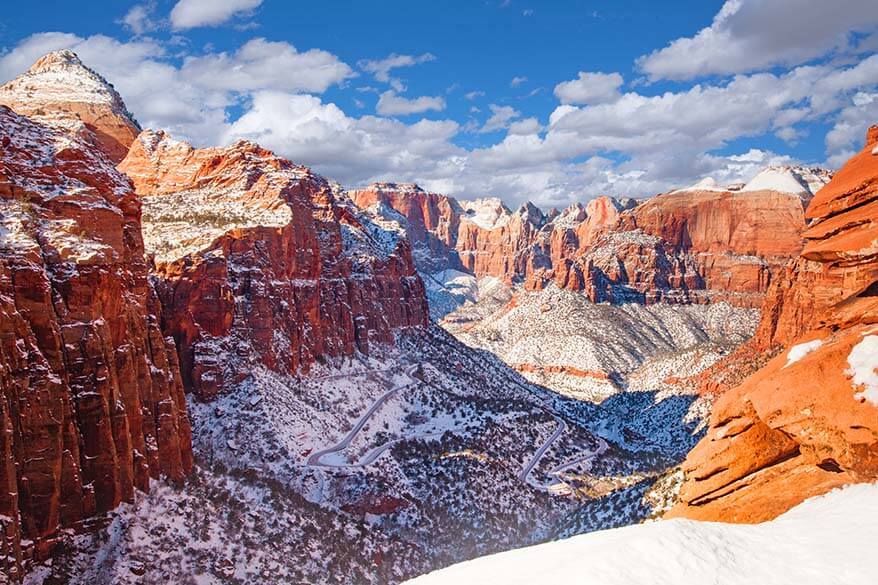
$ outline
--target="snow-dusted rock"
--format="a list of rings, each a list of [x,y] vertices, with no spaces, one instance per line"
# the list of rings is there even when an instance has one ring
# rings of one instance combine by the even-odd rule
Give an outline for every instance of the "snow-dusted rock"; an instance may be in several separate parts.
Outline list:
[[[27,119],[0,105],[0,388],[5,397],[0,413],[0,513],[4,517],[2,543],[13,574],[20,572],[22,556],[44,557],[61,529],[134,498],[135,488],[148,492],[151,479],[165,476],[180,481],[192,467],[189,424],[173,339],[165,339],[159,328],[160,305],[148,277],[141,232],[139,203],[128,180],[113,168],[112,162],[91,144],[65,132]]]
[[[686,479],[681,489],[681,502],[671,514],[700,519],[752,522],[774,517],[807,498],[844,484],[878,479],[878,406],[869,399],[874,393],[876,359],[875,328],[878,323],[878,189],[878,163],[870,151],[878,141],[878,127],[870,128],[865,148],[851,159],[813,199],[805,215],[813,221],[804,233],[805,243],[801,256],[786,269],[768,295],[756,336],[747,348],[764,354],[779,343],[789,347],[716,402],[707,436],[692,450],[684,464]]]
[[[126,108],[121,98],[112,85],[97,73],[85,66],[71,50],[59,50],[43,56],[24,74],[0,86],[0,104],[7,105],[18,113],[76,135],[100,148],[114,163],[118,163],[126,154],[129,146],[141,129]]]
[[[256,363],[284,373],[304,372],[315,360],[369,351],[371,343],[392,342],[397,328],[426,325],[428,317],[423,284],[414,267],[404,217],[382,203],[365,210],[358,209],[339,188],[304,167],[297,166],[245,140],[224,148],[196,149],[161,132],[144,131],[118,167],[132,179],[143,202],[143,223],[147,251],[155,256],[158,288],[165,304],[165,329],[180,345],[183,381],[203,399],[212,398],[250,373]]]

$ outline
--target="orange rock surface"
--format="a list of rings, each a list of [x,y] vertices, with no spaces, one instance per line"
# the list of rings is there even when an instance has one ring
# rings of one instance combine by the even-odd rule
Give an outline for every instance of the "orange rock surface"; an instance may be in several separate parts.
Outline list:
[[[805,216],[814,221],[804,233],[805,245],[799,258],[787,268],[766,299],[761,325],[750,349],[783,344],[783,351],[739,386],[725,393],[715,404],[707,435],[687,457],[680,503],[669,515],[709,520],[756,522],[773,518],[806,499],[850,482],[873,481],[878,477],[878,402],[870,398],[861,377],[855,378],[855,367],[865,371],[878,365],[878,352],[869,344],[878,333],[878,155],[872,153],[878,143],[878,126],[869,130],[866,148],[850,160],[813,199]]]

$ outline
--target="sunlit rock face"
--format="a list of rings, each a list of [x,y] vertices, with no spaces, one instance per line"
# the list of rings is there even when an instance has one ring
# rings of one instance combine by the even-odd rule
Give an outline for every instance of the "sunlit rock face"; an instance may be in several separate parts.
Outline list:
[[[0,514],[14,520],[4,524],[18,571],[22,557],[45,553],[61,529],[133,498],[135,488],[148,491],[150,478],[182,479],[192,467],[190,429],[173,339],[164,337],[159,326],[161,306],[148,277],[141,232],[140,204],[130,183],[94,145],[64,131],[29,120],[0,105],[0,385],[4,398],[0,406]],[[21,538],[29,542],[21,551]]]
[[[865,148],[851,159],[811,201],[805,217],[812,222],[804,233],[805,243],[801,254],[773,285],[763,309],[762,322],[751,345],[757,349],[782,344],[781,352],[742,384],[724,394],[715,405],[708,434],[689,455],[685,463],[686,480],[681,491],[682,502],[673,511],[673,515],[722,521],[754,522],[772,518],[809,497],[850,482],[874,481],[878,474],[878,350],[878,164],[878,127],[870,128]]]
[[[401,216],[388,207],[365,212],[352,204],[345,193],[305,167],[297,166],[250,142],[240,141],[226,148],[195,149],[160,132],[142,132],[119,167],[133,181],[144,206],[144,235],[148,253],[154,254],[156,280],[165,308],[164,329],[178,344],[184,381],[201,399],[210,399],[248,374],[256,363],[282,373],[305,372],[316,360],[368,352],[371,344],[392,342],[397,329],[427,325],[428,319],[424,286],[415,269]]]
[[[85,141],[94,145],[106,154],[113,163],[118,163],[127,153],[129,146],[140,131],[140,127],[126,108],[120,96],[104,78],[84,65],[74,53],[68,50],[59,50],[41,57],[28,71],[0,87],[0,103],[29,118],[56,126],[62,126]]]

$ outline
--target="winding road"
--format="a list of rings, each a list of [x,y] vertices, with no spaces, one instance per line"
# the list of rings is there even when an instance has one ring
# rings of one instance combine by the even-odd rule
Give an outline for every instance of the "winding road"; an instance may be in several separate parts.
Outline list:
[[[567,424],[559,418],[555,417],[555,421],[559,424],[554,432],[540,447],[535,453],[528,464],[526,464],[518,475],[518,479],[523,482],[528,482],[528,477],[533,469],[548,449],[560,436],[567,428]]]
[[[311,466],[338,467],[336,465],[320,463],[321,458],[331,453],[335,453],[346,449],[376,411],[389,399],[401,390],[412,385],[412,382],[396,386],[377,399],[358,420],[351,430],[348,432],[342,440],[333,446],[316,452],[309,456],[307,464]],[[406,369],[406,375],[413,378],[418,365],[413,365]],[[361,463],[365,465],[372,462],[383,451],[379,451],[370,461]]]
[[[383,394],[362,414],[354,425],[341,440],[332,446],[320,450],[310,455],[307,460],[307,466],[323,468],[348,468],[363,467],[371,464],[394,445],[405,440],[409,440],[414,437],[405,437],[390,441],[373,449],[355,463],[322,463],[322,458],[333,453],[338,453],[347,449],[371,418],[386,402],[400,391],[414,385],[414,374],[418,366],[413,364],[404,371],[412,381],[408,383],[397,385]],[[536,489],[547,490],[549,486],[533,482],[529,477],[536,466],[548,450],[568,428],[567,423],[558,416],[546,410],[557,423],[557,427],[522,468],[516,478]],[[602,440],[600,446],[596,449],[560,464],[548,471],[551,476],[565,469],[602,453],[608,447]],[[441,436],[445,431],[424,434],[418,438],[429,438]]]

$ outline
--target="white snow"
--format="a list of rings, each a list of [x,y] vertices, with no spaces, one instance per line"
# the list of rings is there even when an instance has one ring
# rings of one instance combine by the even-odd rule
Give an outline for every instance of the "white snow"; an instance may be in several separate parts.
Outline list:
[[[874,155],[878,155],[878,145],[877,145],[871,150],[871,154]]]
[[[707,177],[688,187],[672,191],[671,193],[678,193],[700,191],[706,191],[721,192],[729,190],[721,186],[713,177]]]
[[[751,179],[740,191],[776,191],[782,193],[791,193],[795,195],[807,194],[811,193],[810,188],[796,176],[792,169],[785,167],[768,167]]]
[[[853,348],[848,358],[850,369],[848,373],[852,376],[852,382],[855,387],[864,386],[862,390],[856,394],[856,398],[864,398],[878,407],[878,368],[878,335],[867,335]]]
[[[797,362],[810,353],[820,348],[824,340],[819,339],[799,344],[791,347],[787,355],[787,361],[783,368],[785,368]]]
[[[593,583],[604,585],[709,583],[719,585],[763,585],[789,583],[808,585],[871,583],[878,572],[878,558],[873,551],[878,538],[878,484],[853,485],[807,501],[773,521],[757,525],[739,525],[675,519],[602,531],[468,561],[409,581],[412,585],[473,584]]]
[[[481,228],[491,230],[505,226],[509,221],[511,217],[511,212],[503,203],[499,198],[493,197],[488,198],[482,198],[470,201],[464,200],[459,202],[461,206],[467,213],[462,218],[474,223]]]
[[[242,229],[260,226],[283,227],[293,219],[291,209],[280,198],[271,202],[255,200],[246,187],[246,182],[242,179],[241,184],[228,189],[192,189],[174,193],[141,197],[143,213],[142,224],[144,243],[147,251],[154,254],[159,262],[170,262],[204,248],[216,239],[233,229]]]

